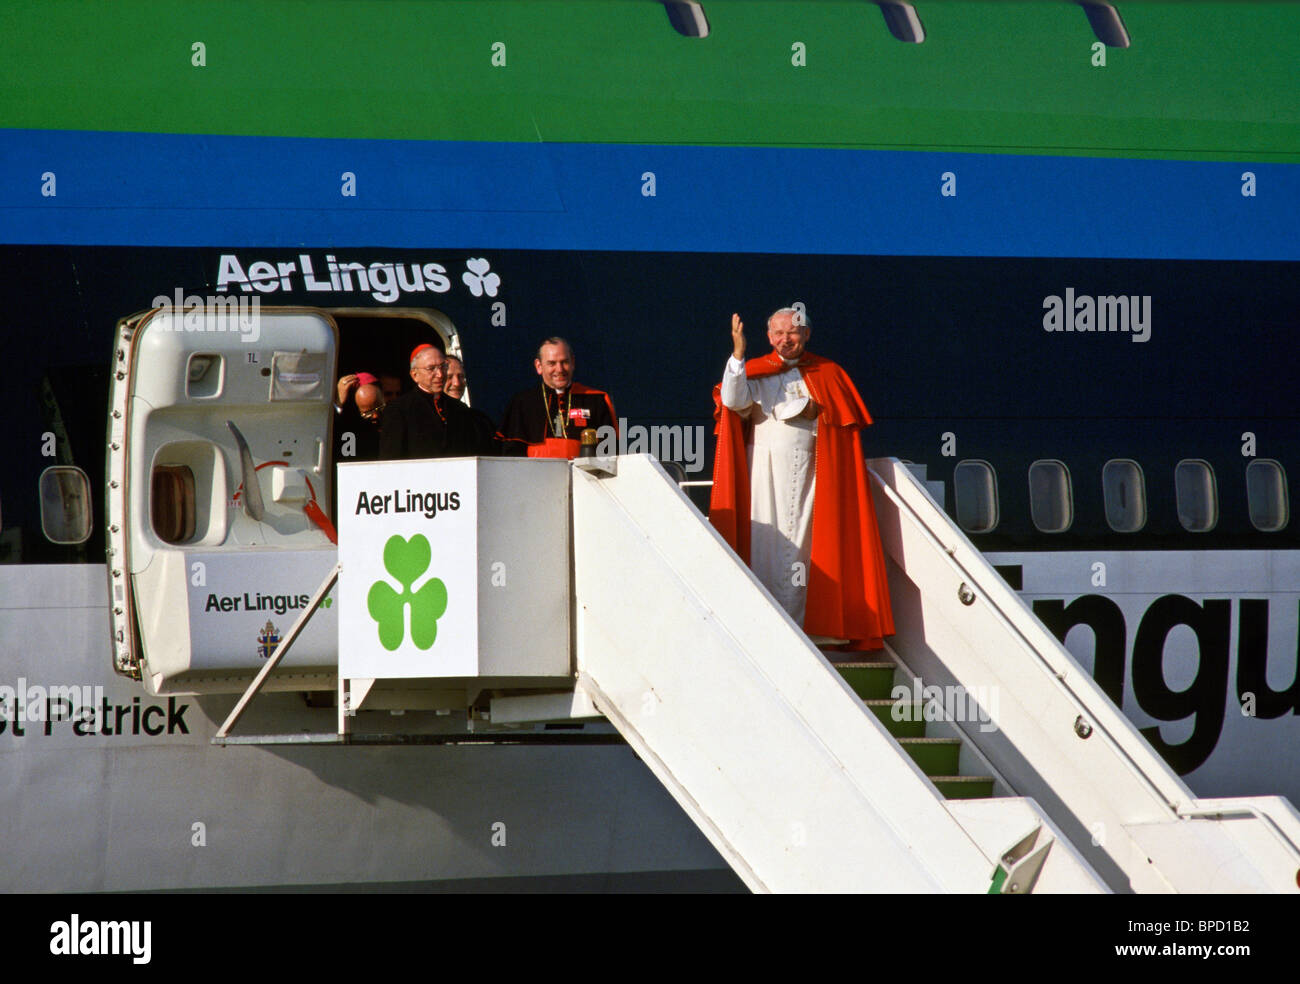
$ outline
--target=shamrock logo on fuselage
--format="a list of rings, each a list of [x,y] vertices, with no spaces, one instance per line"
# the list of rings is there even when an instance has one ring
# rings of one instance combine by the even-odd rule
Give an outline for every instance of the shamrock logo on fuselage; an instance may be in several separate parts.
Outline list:
[[[491,297],[497,296],[498,289],[501,283],[501,279],[497,273],[490,271],[490,262],[485,258],[471,258],[466,261],[467,270],[462,275],[462,279],[474,297],[486,296]]]
[[[383,580],[375,581],[367,595],[367,609],[377,623],[380,643],[389,651],[395,651],[402,643],[405,632],[404,610],[409,603],[411,610],[411,638],[417,649],[426,650],[433,646],[437,633],[437,621],[445,612],[447,605],[447,592],[444,583],[436,577],[430,579],[417,591],[411,591],[411,585],[428,569],[431,559],[431,548],[425,535],[417,534],[408,541],[399,535],[390,536],[384,548],[383,557],[385,570],[403,586],[400,593]]]

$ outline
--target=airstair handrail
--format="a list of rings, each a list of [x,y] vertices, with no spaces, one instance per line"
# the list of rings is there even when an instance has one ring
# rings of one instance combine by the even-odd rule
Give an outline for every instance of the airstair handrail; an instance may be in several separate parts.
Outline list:
[[[1235,815],[1246,815],[1260,821],[1273,837],[1294,855],[1300,855],[1300,845],[1278,824],[1273,816],[1248,800],[1198,800],[1195,808],[1178,810],[1179,819],[1219,819]],[[1225,805],[1216,806],[1212,803],[1221,803]]]
[[[895,476],[906,476],[899,484],[910,483],[909,491],[924,496],[944,517],[947,534],[961,537],[948,545],[900,489],[895,489],[880,476],[870,461],[869,470],[876,485],[901,510],[945,557],[945,562],[964,579],[978,584],[989,605],[988,610],[1004,625],[1061,692],[1088,718],[1085,723],[1101,734],[1131,772],[1159,801],[1162,806],[1175,814],[1196,799],[1189,789],[1155,753],[1129,720],[1122,715],[1053,634],[1040,624],[1037,628],[1042,645],[1035,645],[1030,637],[1036,618],[972,544],[962,549],[965,538],[904,465],[896,458],[888,458]],[[1020,609],[1026,623],[1022,626],[1007,614],[1006,606]],[[1085,683],[1080,687],[1068,679],[1072,673]],[[1054,665],[1048,654],[1056,655],[1058,664]],[[971,569],[983,567],[977,574]]]
[[[725,858],[742,858],[737,870],[751,887],[772,890],[850,890],[888,886],[897,891],[985,891],[989,882],[990,854],[850,689],[652,458],[633,454],[619,459],[617,476],[599,477],[573,472],[576,666],[581,686],[640,755],[654,773]],[[805,649],[808,658],[790,658],[795,648]]]

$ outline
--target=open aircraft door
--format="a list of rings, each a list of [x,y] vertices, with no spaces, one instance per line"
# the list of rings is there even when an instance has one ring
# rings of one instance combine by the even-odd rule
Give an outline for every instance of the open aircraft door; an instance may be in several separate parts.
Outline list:
[[[115,670],[142,680],[150,693],[207,693],[239,691],[263,664],[336,561],[335,534],[330,520],[332,407],[338,331],[331,317],[313,309],[238,307],[233,297],[229,306],[158,308],[120,321],[116,330],[108,447],[109,580]],[[268,685],[276,689],[310,690],[332,688],[336,663],[336,623],[326,603]]]

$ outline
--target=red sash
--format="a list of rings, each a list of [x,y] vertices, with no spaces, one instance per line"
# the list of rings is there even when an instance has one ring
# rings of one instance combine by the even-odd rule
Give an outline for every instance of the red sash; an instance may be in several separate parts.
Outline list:
[[[541,444],[532,444],[527,446],[527,455],[531,458],[574,459],[579,453],[581,445],[578,440],[563,438],[546,437]]]

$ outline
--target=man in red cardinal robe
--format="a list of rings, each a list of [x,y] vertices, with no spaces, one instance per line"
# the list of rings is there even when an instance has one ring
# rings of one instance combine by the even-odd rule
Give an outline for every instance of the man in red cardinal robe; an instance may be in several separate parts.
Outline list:
[[[839,365],[805,351],[811,328],[803,311],[784,307],[768,319],[769,354],[746,362],[743,324],[737,314],[732,317],[733,355],[714,394],[717,443],[709,519],[784,608],[818,642],[854,650],[877,650],[894,630],[884,560],[859,433],[872,420],[853,382]]]

